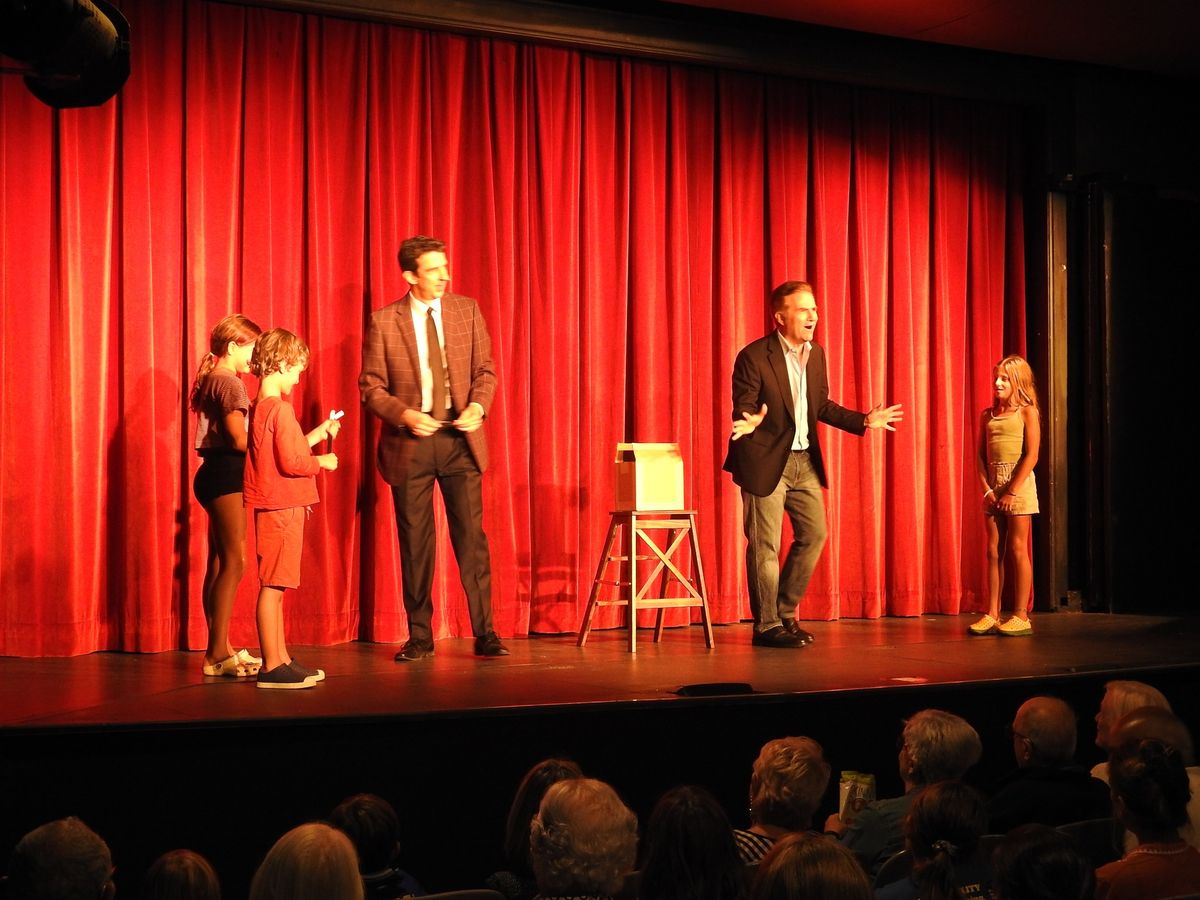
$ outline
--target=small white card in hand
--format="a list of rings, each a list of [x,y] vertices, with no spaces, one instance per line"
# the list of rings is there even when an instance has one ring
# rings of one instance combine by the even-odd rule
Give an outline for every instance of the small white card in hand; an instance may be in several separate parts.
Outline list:
[[[336,421],[344,416],[344,410],[331,410],[328,417],[330,421]]]

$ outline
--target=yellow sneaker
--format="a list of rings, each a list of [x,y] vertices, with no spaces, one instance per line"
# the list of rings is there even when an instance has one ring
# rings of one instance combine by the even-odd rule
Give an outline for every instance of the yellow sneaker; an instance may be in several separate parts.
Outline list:
[[[1007,636],[1027,636],[1033,633],[1031,621],[1014,616],[1006,621],[997,628],[998,633]]]
[[[968,632],[973,635],[980,636],[989,634],[994,632],[999,624],[998,621],[989,614],[985,614],[983,617],[968,627]]]

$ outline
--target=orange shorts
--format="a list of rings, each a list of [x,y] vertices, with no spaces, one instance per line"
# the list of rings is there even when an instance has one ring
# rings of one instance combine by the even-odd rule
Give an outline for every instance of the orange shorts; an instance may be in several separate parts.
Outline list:
[[[256,548],[260,583],[266,587],[295,588],[300,584],[301,560],[304,526],[308,511],[306,507],[293,507],[275,510],[255,509]]]

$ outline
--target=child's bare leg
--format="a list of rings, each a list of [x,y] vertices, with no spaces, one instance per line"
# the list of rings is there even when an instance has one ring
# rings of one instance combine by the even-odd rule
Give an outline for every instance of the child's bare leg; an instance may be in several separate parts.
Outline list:
[[[207,505],[205,509],[209,516],[209,523],[207,531],[208,543],[206,566],[202,587],[202,603],[206,624],[206,632],[211,638],[213,627],[213,604],[212,599],[213,587],[220,569],[220,557],[218,551],[219,540],[213,518],[214,513]]]
[[[1003,575],[1001,551],[1001,539],[999,517],[991,515],[986,515],[987,584],[988,594],[988,614],[994,619],[998,619],[1000,614],[1000,607],[1003,585]]]
[[[256,617],[262,652],[264,670],[270,671],[287,662],[281,653],[282,619],[282,600],[284,589],[263,585],[260,589],[256,611]]]
[[[1028,620],[1028,610],[1032,584],[1032,568],[1029,556],[1029,541],[1031,516],[1026,515],[1008,516],[1008,534],[1006,542],[1006,566],[1012,570],[1014,603],[1014,615],[1024,620]]]
[[[246,521],[241,492],[219,496],[210,505],[210,554],[215,553],[217,559],[216,572],[208,595],[209,607],[206,611],[209,628],[209,642],[206,654],[208,663],[215,663],[232,656],[233,650],[229,638],[229,627],[237,591],[245,569],[245,541]]]
[[[276,644],[282,661],[287,664],[291,663],[292,659],[286,645],[284,623],[283,608],[281,603],[276,624]]]

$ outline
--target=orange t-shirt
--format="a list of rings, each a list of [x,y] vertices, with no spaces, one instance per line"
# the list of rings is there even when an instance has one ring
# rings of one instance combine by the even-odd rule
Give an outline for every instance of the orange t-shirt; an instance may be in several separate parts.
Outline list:
[[[278,509],[309,506],[320,501],[314,476],[321,469],[297,421],[292,405],[278,397],[269,397],[255,402],[250,411],[248,449],[244,482],[244,506],[257,509]]]

